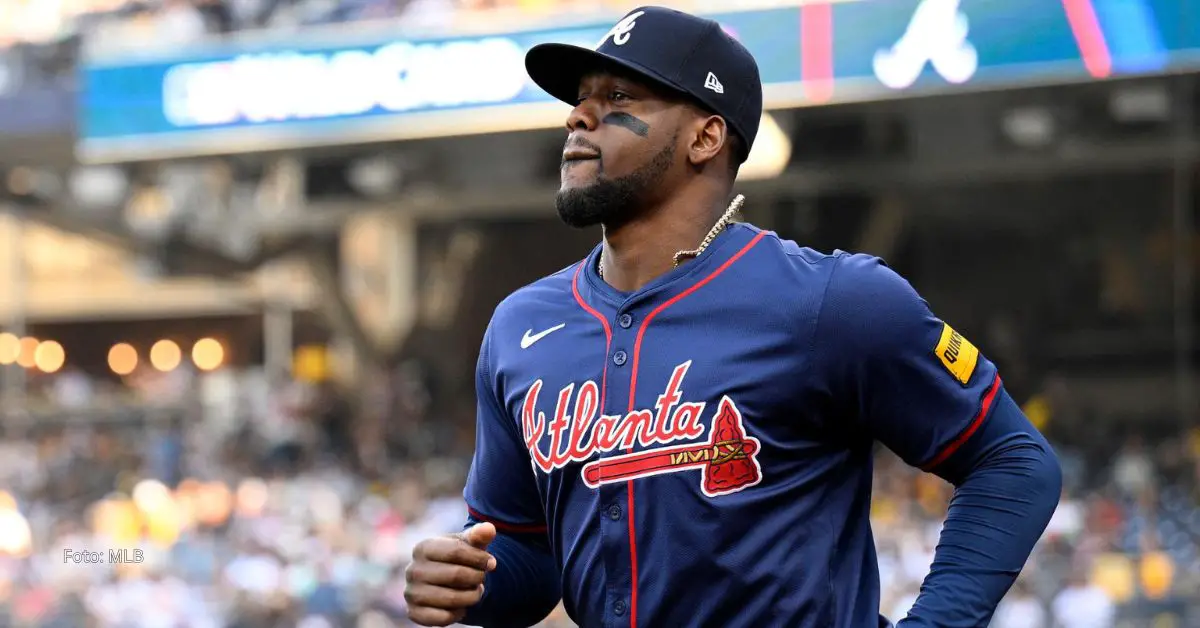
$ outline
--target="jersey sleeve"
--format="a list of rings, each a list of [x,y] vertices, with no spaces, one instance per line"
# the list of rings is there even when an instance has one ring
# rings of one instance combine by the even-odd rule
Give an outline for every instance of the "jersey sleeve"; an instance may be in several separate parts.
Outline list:
[[[492,324],[484,334],[476,371],[476,387],[477,407],[475,448],[464,491],[464,496],[471,519],[492,522],[500,532],[521,533],[539,533],[547,530],[544,510],[534,478],[532,463],[516,424],[505,408],[491,350]]]
[[[909,283],[874,256],[842,254],[836,259],[818,316],[814,341],[817,358],[825,368],[828,385],[839,413],[854,421],[855,432],[864,432],[887,447],[912,466],[932,471],[949,458],[977,431],[987,415],[1001,385],[997,369],[968,339],[935,314]]]

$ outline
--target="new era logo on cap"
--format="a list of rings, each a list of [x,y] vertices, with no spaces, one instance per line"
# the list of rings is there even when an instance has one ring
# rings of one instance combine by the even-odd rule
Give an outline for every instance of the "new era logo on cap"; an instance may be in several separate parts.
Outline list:
[[[719,94],[724,94],[724,88],[713,72],[708,72],[707,76],[705,80],[704,87],[713,91]]]
[[[581,78],[589,72],[614,66],[638,75],[647,81],[688,97],[706,109],[722,117],[744,144],[743,160],[755,140],[762,112],[762,87],[758,67],[750,52],[715,21],[664,7],[644,6],[632,10],[613,25],[594,49],[559,43],[548,43],[535,46],[526,54],[526,68],[533,81],[551,95],[573,106],[576,102]]]

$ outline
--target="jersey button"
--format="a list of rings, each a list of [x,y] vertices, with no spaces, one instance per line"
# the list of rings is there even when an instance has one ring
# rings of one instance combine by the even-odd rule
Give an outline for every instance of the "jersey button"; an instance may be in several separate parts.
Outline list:
[[[613,605],[613,611],[616,616],[621,616],[625,613],[626,609],[626,603],[622,600],[617,600]]]
[[[621,316],[618,319],[618,324],[623,328],[627,329],[632,326],[633,319],[631,315],[627,313],[619,315]]]
[[[613,354],[613,361],[617,366],[621,366],[625,364],[627,359],[627,354],[623,350],[619,350]]]
[[[617,505],[613,504],[608,510],[608,515],[611,520],[616,521],[620,519],[621,515],[621,508]]]

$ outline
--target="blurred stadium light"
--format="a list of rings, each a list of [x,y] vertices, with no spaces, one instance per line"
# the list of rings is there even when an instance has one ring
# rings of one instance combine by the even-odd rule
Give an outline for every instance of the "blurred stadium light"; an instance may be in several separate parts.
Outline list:
[[[37,338],[31,337],[24,337],[20,339],[20,347],[16,363],[23,368],[30,369],[36,367],[36,355],[40,342]]]
[[[28,521],[14,505],[8,506],[0,506],[0,554],[16,557],[26,557],[31,553],[33,537]]]
[[[119,343],[112,346],[108,354],[108,365],[112,372],[118,375],[123,376],[133,373],[137,366],[138,362],[138,354],[136,349],[128,343]]]
[[[1002,126],[1006,137],[1014,146],[1025,149],[1038,150],[1044,149],[1054,144],[1059,137],[1061,130],[1053,111],[1040,107],[1020,107],[1004,112]]]
[[[104,210],[119,207],[126,198],[130,183],[128,175],[119,167],[107,166],[84,166],[72,170],[68,179],[68,191],[71,199],[81,207],[90,210]]]
[[[179,366],[182,357],[180,347],[173,341],[168,339],[164,339],[157,342],[151,347],[149,355],[151,364],[158,370],[164,372],[168,372],[173,370]]]
[[[55,341],[51,340],[47,340],[38,343],[34,353],[33,362],[35,367],[44,373],[53,374],[62,368],[66,361],[66,355],[62,345]]]
[[[192,359],[197,368],[203,371],[211,371],[220,367],[224,360],[225,352],[224,348],[218,340],[211,338],[203,338],[194,343],[191,354]]]
[[[774,116],[766,112],[762,118],[758,135],[750,154],[738,173],[738,181],[749,181],[775,178],[784,172],[791,159],[791,141],[789,135],[780,126]]]
[[[369,198],[382,198],[396,194],[400,189],[404,180],[402,167],[393,156],[376,155],[354,160],[350,163],[348,177],[350,182],[360,193]]]
[[[1161,83],[1151,83],[1142,82],[1116,86],[1112,93],[1110,112],[1116,122],[1126,124],[1152,124],[1159,125],[1168,124],[1171,120],[1172,113],[1176,108],[1167,86]]]

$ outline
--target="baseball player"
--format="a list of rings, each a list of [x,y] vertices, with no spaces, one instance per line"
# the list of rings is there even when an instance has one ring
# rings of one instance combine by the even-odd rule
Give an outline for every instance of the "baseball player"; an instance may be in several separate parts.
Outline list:
[[[477,370],[477,445],[464,494],[471,518],[461,533],[419,543],[407,572],[408,617],[419,625],[533,626],[560,602],[582,628],[690,627],[873,628],[892,625],[880,612],[880,584],[869,516],[874,443],[883,443],[909,464],[944,478],[956,487],[929,574],[902,627],[984,627],[1023,566],[1057,504],[1062,476],[1053,450],[1007,394],[995,367],[966,337],[935,316],[911,286],[876,257],[838,252],[825,255],[733,218],[744,198],[734,194],[735,175],[752,147],[762,112],[762,88],[756,63],[749,52],[715,22],[664,8],[642,6],[620,20],[594,50],[558,44],[537,45],[525,58],[529,75],[545,91],[571,105],[556,204],[561,219],[573,228],[602,224],[604,238],[584,260],[514,292],[496,308],[482,341]]]

